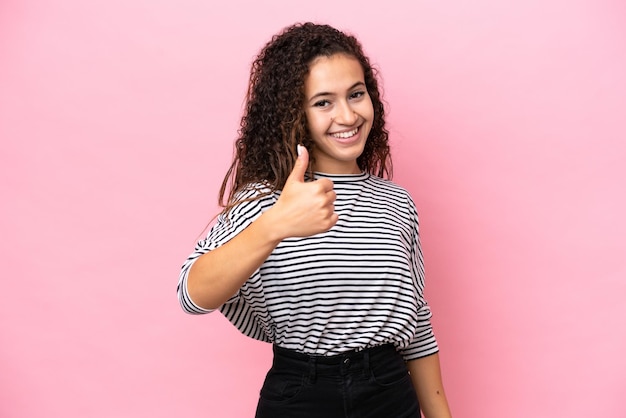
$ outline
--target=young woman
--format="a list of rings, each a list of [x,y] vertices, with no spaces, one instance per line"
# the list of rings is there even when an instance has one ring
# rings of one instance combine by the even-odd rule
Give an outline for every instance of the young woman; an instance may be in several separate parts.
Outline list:
[[[221,186],[220,200],[225,206],[205,240],[200,241],[182,268],[178,289],[180,304],[187,313],[202,314],[218,309],[245,335],[273,344],[274,360],[261,391],[256,416],[261,417],[360,417],[383,418],[420,417],[420,407],[427,418],[450,416],[441,378],[437,344],[430,324],[431,312],[423,296],[424,276],[415,205],[406,190],[386,179],[392,171],[382,103],[376,76],[357,39],[328,26],[308,23],[287,27],[264,47],[252,66],[246,107],[232,164]]]

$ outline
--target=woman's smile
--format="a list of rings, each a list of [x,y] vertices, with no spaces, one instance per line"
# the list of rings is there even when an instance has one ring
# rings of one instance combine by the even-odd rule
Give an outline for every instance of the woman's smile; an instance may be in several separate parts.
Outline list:
[[[356,135],[359,131],[358,127],[354,129],[349,131],[332,133],[330,135],[335,138],[339,140],[346,140],[350,139]]]

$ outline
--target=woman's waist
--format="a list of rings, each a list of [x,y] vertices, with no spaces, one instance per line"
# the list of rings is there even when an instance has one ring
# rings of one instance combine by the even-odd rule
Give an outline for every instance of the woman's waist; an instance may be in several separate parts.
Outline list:
[[[338,375],[366,371],[369,369],[371,364],[392,364],[401,361],[401,355],[393,344],[388,343],[381,345],[345,351],[339,354],[329,355],[323,355],[309,354],[299,351],[287,348],[274,344],[273,349],[274,356],[273,361],[273,368],[298,373],[315,371],[318,375]]]

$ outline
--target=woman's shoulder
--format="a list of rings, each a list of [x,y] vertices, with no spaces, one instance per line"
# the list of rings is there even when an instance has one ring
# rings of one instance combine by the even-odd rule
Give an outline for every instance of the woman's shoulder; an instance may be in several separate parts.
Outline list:
[[[234,193],[232,203],[236,204],[243,201],[262,198],[275,194],[270,185],[264,182],[255,182],[253,183],[249,183],[241,187],[241,189]]]
[[[234,194],[232,200],[225,210],[223,214],[236,215],[252,211],[263,210],[272,205],[276,202],[278,195],[267,183],[257,182],[259,183],[251,183],[247,184]]]
[[[395,182],[389,179],[379,177],[374,175],[370,175],[368,179],[369,184],[378,191],[382,194],[387,193],[392,193],[394,196],[406,198],[412,200],[409,192],[406,188]]]

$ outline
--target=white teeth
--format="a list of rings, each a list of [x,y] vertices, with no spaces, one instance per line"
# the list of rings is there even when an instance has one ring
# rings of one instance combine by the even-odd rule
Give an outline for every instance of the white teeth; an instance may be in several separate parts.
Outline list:
[[[342,139],[348,138],[354,136],[358,132],[358,128],[348,132],[338,133],[331,134],[331,136],[339,138],[344,138]]]

